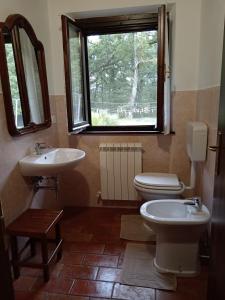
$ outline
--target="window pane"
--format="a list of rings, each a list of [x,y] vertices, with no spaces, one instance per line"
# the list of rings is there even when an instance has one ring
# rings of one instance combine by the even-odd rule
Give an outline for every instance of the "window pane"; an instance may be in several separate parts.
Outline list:
[[[17,128],[19,129],[24,127],[22,112],[21,103],[18,85],[14,56],[12,45],[11,43],[6,43],[8,44],[5,44],[6,55],[8,70],[9,76],[10,88],[13,106],[14,115],[16,127]]]
[[[90,91],[92,126],[115,126],[156,125],[157,111],[157,30],[151,31],[134,32],[117,34],[95,35],[88,37],[88,51],[89,69]]]
[[[71,78],[72,108],[73,124],[76,124],[84,121],[84,116],[83,118],[84,113],[83,100],[82,81],[81,56],[81,50],[79,33],[76,32],[73,25],[69,24],[69,36],[70,58],[70,64]]]

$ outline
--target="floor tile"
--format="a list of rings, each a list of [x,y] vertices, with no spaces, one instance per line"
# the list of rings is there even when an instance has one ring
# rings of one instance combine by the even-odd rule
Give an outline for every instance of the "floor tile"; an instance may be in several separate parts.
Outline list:
[[[109,300],[113,298],[97,298],[93,297],[95,298],[91,297],[90,296],[89,300]]]
[[[120,238],[120,223],[117,225],[114,224],[112,227],[112,224],[109,224],[109,232],[111,232],[112,236],[116,236],[114,237],[119,238],[119,241],[121,241]],[[110,240],[107,241],[110,242]]]
[[[97,218],[99,218],[98,220],[94,219],[94,218],[89,221],[92,226],[90,229],[91,230],[98,234],[100,233],[104,234],[107,233],[111,235],[111,234],[115,232],[115,228],[118,227],[114,225],[110,220],[111,219],[107,220],[105,219],[100,216]]]
[[[34,292],[20,291],[16,291],[15,294],[15,300],[47,300],[47,293],[39,292]]]
[[[177,287],[177,288],[176,292],[171,292],[159,290],[156,291],[156,300],[204,300],[208,297],[206,297],[207,289],[207,281],[203,280],[199,280],[195,278],[178,278]]]
[[[104,244],[100,243],[80,243],[82,242],[78,243],[78,242],[76,243],[71,243],[70,246],[69,250],[73,252],[91,253],[92,254],[102,254],[104,250],[105,246]]]
[[[64,251],[63,256],[60,262],[67,265],[67,264],[70,265],[82,264],[84,259],[84,255],[80,253],[70,252],[65,252]]]
[[[43,275],[43,273],[41,269],[37,269],[33,268],[24,267],[22,268],[21,269],[21,275],[23,276],[38,277],[42,277]]]
[[[37,279],[36,277],[22,276],[21,275],[18,279],[13,282],[14,288],[17,291],[27,291],[31,290],[31,289],[35,283]]]
[[[101,243],[105,243],[109,241],[113,242],[114,243],[119,243],[120,241],[119,235],[109,235],[109,233],[104,234],[98,233],[100,234],[94,234],[91,240],[92,242]]]
[[[62,269],[60,276],[67,278],[76,279],[74,278],[83,279],[95,279],[97,275],[98,269],[97,267],[93,267],[81,265],[65,265]]]
[[[52,294],[48,294],[48,296],[47,300],[89,300],[89,297],[81,296],[65,295]]]
[[[118,268],[122,268],[122,267],[124,260],[124,253],[122,253],[119,257],[118,262],[117,268],[118,266]]]
[[[77,224],[77,222],[75,222],[75,215],[73,219],[74,220],[69,221],[65,220],[63,220],[63,225],[61,231],[63,235],[68,234],[66,233],[72,234],[76,234],[81,233],[84,227],[84,225],[82,224]]]
[[[97,279],[97,280],[108,281],[115,282],[119,282],[122,270],[121,269],[113,268],[108,268],[100,267],[98,272]]]
[[[72,242],[90,242],[93,238],[93,234],[89,233],[69,231],[64,232],[66,233],[62,233],[63,238],[65,241]]]
[[[146,288],[133,286],[124,285],[117,283],[116,283],[114,287],[113,294],[113,298],[117,299],[134,300],[155,300],[155,290],[150,288]]]
[[[79,280],[78,280],[74,285],[72,288],[70,293],[75,295],[79,295],[95,297],[101,297],[110,298],[112,293],[113,285],[113,283],[100,281]]]
[[[42,269],[38,269],[32,268],[25,267],[21,268],[21,273],[23,276],[38,277],[43,277],[43,273]],[[50,277],[58,277],[61,270],[63,266],[64,265],[59,262],[50,265]]]
[[[116,244],[110,243],[109,245],[109,243],[105,245],[104,254],[111,255],[119,255],[123,252],[124,252],[126,247],[126,243],[121,244],[121,243]]]
[[[67,278],[51,278],[47,283],[43,282],[43,279],[38,279],[32,289],[35,291],[40,291],[52,293],[67,294],[69,294],[69,292],[74,283],[74,280]]]
[[[204,267],[200,276],[193,278],[179,278],[177,292],[157,291],[147,288],[123,285],[118,282],[124,257],[125,248],[127,241],[119,238],[121,214],[134,214],[135,210],[121,209],[95,208],[73,208],[66,211],[61,226],[64,239],[62,260],[56,264],[51,265],[50,281],[46,283],[43,282],[42,270],[27,268],[22,268],[20,280],[14,281],[16,289],[16,300],[111,300],[109,299],[131,300],[206,300],[207,283],[208,269]],[[36,257],[40,260],[40,255]]]
[[[89,254],[85,256],[84,263],[85,265],[109,267],[117,267],[118,261],[118,256],[103,255],[99,255]]]

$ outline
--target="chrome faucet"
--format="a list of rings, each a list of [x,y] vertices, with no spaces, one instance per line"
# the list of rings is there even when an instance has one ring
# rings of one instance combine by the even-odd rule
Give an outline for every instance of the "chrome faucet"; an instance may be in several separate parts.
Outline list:
[[[47,147],[46,143],[42,142],[38,142],[36,144],[35,142],[34,150],[35,148],[35,153],[36,155],[40,155],[44,152],[42,150],[47,148]]]
[[[195,206],[198,211],[201,211],[202,207],[202,202],[200,197],[199,197],[193,196],[195,197],[189,198],[187,199],[192,201],[188,201],[184,202],[184,205],[188,205]]]

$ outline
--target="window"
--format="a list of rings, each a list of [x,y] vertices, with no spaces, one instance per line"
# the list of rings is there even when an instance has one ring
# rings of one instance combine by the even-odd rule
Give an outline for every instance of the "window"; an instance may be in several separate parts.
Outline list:
[[[97,132],[101,131],[112,132],[137,131],[142,132],[150,131],[161,132],[163,128],[164,67],[165,41],[165,6],[161,6],[158,13],[153,13],[111,17],[105,17],[74,20],[62,15],[64,56],[66,87],[67,105],[69,131],[83,130]]]

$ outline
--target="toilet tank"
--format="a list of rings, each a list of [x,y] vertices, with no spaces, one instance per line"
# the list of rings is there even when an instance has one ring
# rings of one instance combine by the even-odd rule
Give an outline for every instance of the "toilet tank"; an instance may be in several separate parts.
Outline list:
[[[187,125],[187,152],[189,157],[191,161],[205,161],[206,157],[207,143],[207,126],[205,123],[201,122],[188,122]]]

